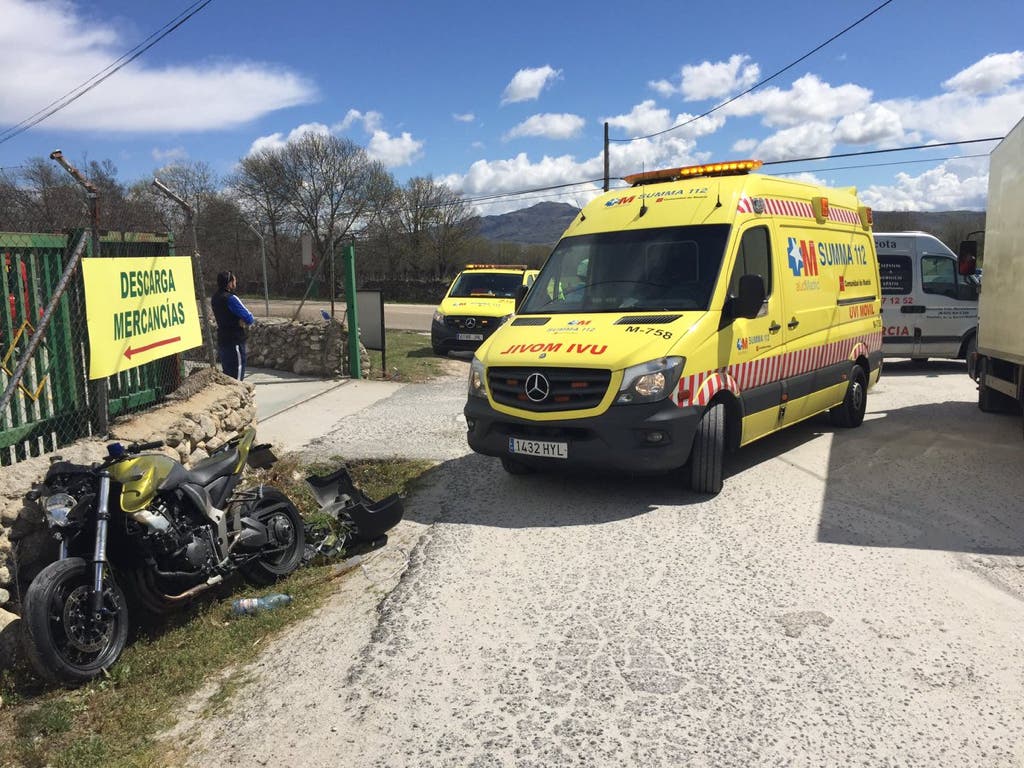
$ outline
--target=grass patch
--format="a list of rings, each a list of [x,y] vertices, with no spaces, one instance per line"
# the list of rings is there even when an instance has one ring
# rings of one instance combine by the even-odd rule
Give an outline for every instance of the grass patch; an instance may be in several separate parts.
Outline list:
[[[383,371],[381,364],[381,352],[372,350],[368,351],[371,361],[371,378],[407,382],[423,382],[440,376],[443,372],[442,359],[433,353],[429,333],[404,330],[386,330],[385,337],[387,372]]]
[[[268,590],[256,590],[239,582],[215,596],[196,602],[186,613],[157,626],[140,631],[108,675],[72,691],[47,688],[25,667],[0,673],[0,752],[2,765],[76,767],[158,766],[166,759],[153,738],[172,724],[183,699],[210,681],[222,677],[210,706],[224,703],[244,681],[235,666],[245,662],[286,627],[311,614],[334,590],[330,564],[304,568]],[[359,486],[374,500],[405,489],[429,467],[429,462],[398,460],[351,461],[348,468]],[[306,515],[317,508],[302,479],[311,471],[337,467],[341,460],[313,468],[286,456],[272,468],[258,473],[250,479],[274,485],[289,495]],[[230,598],[254,596],[267,591],[287,592],[294,600],[287,608],[245,617],[232,617]]]

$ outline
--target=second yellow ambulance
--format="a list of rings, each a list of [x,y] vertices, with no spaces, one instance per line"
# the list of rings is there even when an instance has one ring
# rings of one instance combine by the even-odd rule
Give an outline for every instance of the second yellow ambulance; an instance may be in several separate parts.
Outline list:
[[[648,172],[626,177],[632,188],[605,193],[586,206],[569,226],[514,316],[482,343],[472,360],[466,414],[469,446],[479,453],[500,457],[505,470],[518,474],[538,468],[586,467],[648,472],[685,467],[693,490],[716,494],[722,487],[724,453],[826,410],[837,426],[857,427],[864,418],[867,392],[880,375],[882,332],[879,274],[869,208],[860,205],[853,189],[834,189],[752,173],[759,161],[737,161]]]

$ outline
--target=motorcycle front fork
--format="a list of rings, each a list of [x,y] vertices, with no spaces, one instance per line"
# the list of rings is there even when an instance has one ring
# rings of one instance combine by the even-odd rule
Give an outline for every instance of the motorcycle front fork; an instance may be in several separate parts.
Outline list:
[[[100,481],[96,515],[96,536],[93,563],[93,590],[91,596],[91,610],[97,620],[102,619],[104,586],[103,582],[103,574],[106,561],[106,551],[109,517],[109,498],[111,482],[109,473],[105,470],[100,472]]]

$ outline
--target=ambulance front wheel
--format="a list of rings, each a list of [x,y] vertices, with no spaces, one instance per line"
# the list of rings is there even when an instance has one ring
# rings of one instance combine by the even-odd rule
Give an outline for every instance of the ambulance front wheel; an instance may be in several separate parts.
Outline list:
[[[862,366],[854,364],[849,375],[848,387],[843,402],[829,411],[831,422],[836,426],[850,428],[859,427],[863,420],[866,410],[867,386],[867,377]]]
[[[715,495],[721,491],[723,483],[723,468],[726,440],[725,404],[718,402],[709,407],[701,417],[697,425],[689,464],[691,489],[698,493]]]

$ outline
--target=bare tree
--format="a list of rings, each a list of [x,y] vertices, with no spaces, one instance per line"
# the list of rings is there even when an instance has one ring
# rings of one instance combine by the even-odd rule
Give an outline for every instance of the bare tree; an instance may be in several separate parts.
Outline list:
[[[236,200],[245,219],[263,233],[265,238],[267,262],[271,273],[271,280],[279,289],[287,285],[289,273],[294,269],[296,262],[295,243],[296,239],[291,208],[286,192],[282,152],[266,149],[241,159],[238,170],[228,180],[229,187]]]
[[[384,226],[400,234],[395,248],[404,267],[427,272],[439,278],[448,276],[458,262],[466,257],[470,241],[476,230],[476,221],[468,204],[456,193],[445,185],[435,182],[432,177],[417,177],[409,180],[400,191],[390,221]]]

